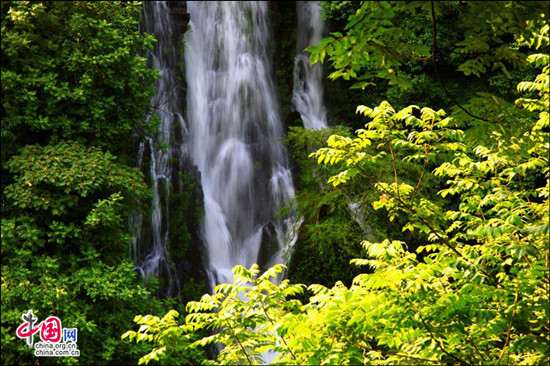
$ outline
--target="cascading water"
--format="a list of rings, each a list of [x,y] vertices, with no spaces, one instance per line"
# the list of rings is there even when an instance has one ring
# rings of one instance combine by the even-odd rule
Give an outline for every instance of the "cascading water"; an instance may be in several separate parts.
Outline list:
[[[303,50],[311,45],[317,45],[322,38],[325,26],[321,13],[320,5],[318,1],[296,1],[297,8],[298,32],[294,71],[294,89],[292,102],[295,110],[299,112],[306,129],[321,129],[327,127],[326,116],[326,110],[323,101],[322,66],[319,62],[314,65],[310,65],[309,53]],[[363,230],[368,237],[372,236],[370,227],[365,216],[365,211],[361,204],[351,201],[348,205],[351,215],[356,222]]]
[[[310,65],[309,53],[303,50],[309,46],[318,44],[322,37],[325,26],[321,14],[320,5],[318,1],[296,1],[298,30],[297,45],[294,68],[294,88],[292,102],[293,106],[300,114],[306,129],[321,129],[327,127],[326,116],[326,110],[323,103],[322,66],[319,62],[314,65]]]
[[[179,277],[176,273],[175,266],[169,256],[167,246],[170,234],[169,227],[170,192],[178,189],[178,180],[174,173],[188,169],[187,145],[185,139],[187,135],[187,127],[181,113],[183,107],[181,103],[183,96],[177,83],[174,71],[179,60],[174,45],[178,38],[181,43],[182,37],[177,33],[176,25],[170,15],[169,3],[164,0],[144,3],[144,19],[142,25],[145,32],[154,34],[157,40],[154,50],[147,55],[153,68],[159,69],[160,78],[156,85],[156,93],[152,100],[153,110],[160,120],[155,137],[147,137],[138,147],[138,160],[141,168],[144,158],[150,165],[149,171],[152,183],[151,222],[143,222],[143,216],[133,216],[133,223],[135,236],[131,254],[139,265],[135,267],[146,278],[152,277],[166,280],[164,295],[173,296],[178,294],[180,286]],[[148,227],[147,238],[143,238],[143,227]],[[149,152],[149,159],[143,155]],[[147,248],[141,247],[147,244]]]
[[[278,213],[295,195],[285,150],[280,141],[283,134],[279,105],[271,75],[269,49],[268,4],[264,2],[239,1],[231,2],[221,1],[191,2],[187,3],[191,19],[191,31],[185,34],[185,62],[186,66],[188,114],[191,154],[201,173],[205,204],[203,229],[208,265],[207,271],[212,288],[219,283],[232,281],[231,269],[236,265],[250,266],[254,263],[266,266],[284,262],[284,251],[292,242],[294,220],[292,212],[282,217]]]

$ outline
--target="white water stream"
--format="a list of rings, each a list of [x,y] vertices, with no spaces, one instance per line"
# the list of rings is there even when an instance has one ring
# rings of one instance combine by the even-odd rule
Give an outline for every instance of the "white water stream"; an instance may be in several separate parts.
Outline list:
[[[191,154],[201,174],[205,205],[205,214],[203,230],[208,260],[207,270],[212,288],[217,284],[232,281],[231,269],[237,265],[249,266],[256,262],[266,266],[285,262],[284,251],[292,244],[294,221],[293,212],[281,217],[278,212],[294,197],[294,190],[285,150],[281,142],[283,131],[280,115],[280,106],[273,83],[269,51],[270,41],[268,19],[268,3],[261,1],[189,1],[188,8],[191,18],[189,31],[185,34],[185,62],[186,66],[188,114]]]
[[[140,143],[138,151],[138,163],[141,168],[146,150],[149,154],[149,170],[153,195],[150,208],[151,214],[149,222],[145,224],[142,215],[132,217],[132,223],[135,235],[133,242],[131,256],[138,257],[143,241],[151,241],[143,259],[135,267],[144,277],[163,278],[169,281],[165,290],[166,296],[174,296],[178,294],[179,288],[179,280],[172,263],[167,252],[167,243],[169,239],[169,213],[170,186],[174,174],[185,169],[184,164],[187,158],[187,146],[184,138],[187,134],[187,128],[180,109],[182,104],[177,101],[181,93],[180,88],[173,73],[177,62],[177,57],[174,51],[174,40],[178,38],[177,30],[171,18],[168,2],[164,1],[157,1],[144,3],[144,14],[143,27],[145,32],[154,34],[157,40],[154,50],[147,55],[153,67],[159,70],[160,78],[157,82],[154,96],[151,101],[154,113],[161,119],[154,137],[147,137],[145,141]],[[143,224],[150,228],[150,238],[146,239],[142,238],[142,228]]]
[[[323,85],[322,81],[323,73],[322,64],[319,62],[314,65],[310,65],[309,52],[303,50],[312,45],[317,45],[322,38],[325,27],[321,14],[321,9],[318,1],[297,1],[297,22],[298,26],[297,45],[294,66],[294,87],[292,103],[294,107],[300,114],[306,129],[321,129],[327,127],[326,114],[326,110],[323,101]]]

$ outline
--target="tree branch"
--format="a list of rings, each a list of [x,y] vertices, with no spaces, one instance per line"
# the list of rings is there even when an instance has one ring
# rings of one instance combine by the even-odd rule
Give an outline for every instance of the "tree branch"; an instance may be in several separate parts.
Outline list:
[[[461,363],[461,364],[471,366],[471,364],[453,355],[444,349],[443,345],[441,340],[435,337],[435,336],[426,322],[420,313],[415,307],[413,302],[402,292],[398,290],[398,291],[403,297],[410,305],[413,311],[417,314],[421,321],[424,327],[428,332],[433,341],[435,341],[438,346],[445,354]]]
[[[434,67],[434,71],[437,79],[442,88],[449,98],[461,109],[467,114],[471,117],[486,122],[491,122],[475,115],[470,112],[459,103],[451,94],[444,84],[437,68],[436,60],[437,50],[437,37],[435,15],[434,0],[430,0],[431,6],[432,30],[432,55],[433,53],[432,62]]]
[[[411,209],[415,208],[414,207],[414,201],[419,188],[424,176],[427,164],[427,156],[426,158],[424,161],[424,162],[421,174],[418,182],[416,186],[415,190],[411,199]]]
[[[489,273],[482,269],[476,266],[453,246],[443,237],[428,223],[424,219],[420,217],[416,211],[399,198],[392,194],[393,193],[382,186],[380,184],[379,186],[392,197],[400,202],[403,208],[409,210],[409,212],[415,215],[417,219],[429,229],[431,233],[437,236],[438,239],[449,248],[455,252],[458,256],[466,261],[472,267],[477,269],[484,274],[485,274],[489,282],[494,286],[498,287],[498,285],[493,282]],[[359,167],[358,165],[355,166]]]
[[[420,313],[420,312],[415,309],[411,300],[409,299],[403,294],[404,298],[410,303],[413,309],[418,315],[424,327],[428,332],[430,336],[436,343],[443,352],[447,355],[463,364],[471,366],[470,364],[451,354],[444,349],[443,345],[441,340],[436,338],[427,323],[424,319]]]
[[[428,156],[430,149],[430,145],[426,143],[425,144],[425,157],[421,175],[417,184],[411,200],[411,208],[414,208],[414,201],[419,188],[424,176],[428,161]],[[431,126],[430,124],[429,131],[433,131],[433,129],[435,122],[435,117],[432,117]]]
[[[260,304],[263,310],[266,317],[274,327],[275,324],[274,322],[271,318],[268,314],[268,313],[262,300],[260,298]],[[288,350],[294,359],[297,360],[297,359],[291,348],[288,345],[285,340],[283,336],[278,335],[281,339]]]
[[[381,350],[375,350],[388,355],[398,356],[399,357],[406,358],[414,360],[425,361],[435,363],[450,363],[445,361],[434,360],[416,357],[406,355],[395,353],[390,352]]]
[[[243,352],[247,360],[249,365],[252,366],[252,363],[247,352],[246,351],[244,347],[240,341],[238,337],[234,332],[232,327],[231,326],[230,322],[226,320],[226,322],[231,332],[231,333],[236,340]]]
[[[394,155],[389,134],[388,135],[388,139],[389,149],[391,154],[392,164],[394,172],[395,181],[396,187],[397,196],[399,197],[400,196],[399,191],[399,186],[397,173],[396,168],[395,155]]]
[[[502,358],[505,352],[505,350],[509,342],[510,338],[511,330],[513,323],[514,318],[518,300],[518,289],[516,289],[515,297],[514,306],[508,329],[507,330],[507,336],[505,342],[498,359],[496,364],[499,365]]]

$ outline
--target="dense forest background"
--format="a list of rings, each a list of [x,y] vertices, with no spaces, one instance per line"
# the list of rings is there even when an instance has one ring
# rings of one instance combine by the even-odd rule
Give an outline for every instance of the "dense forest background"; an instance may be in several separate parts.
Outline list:
[[[2,364],[135,364],[142,361],[172,364],[261,364],[273,349],[276,363],[295,364],[548,364],[550,355],[549,288],[549,126],[549,31],[546,1],[499,1],[321,2],[328,30],[320,44],[310,46],[311,61],[324,63],[326,103],[330,127],[319,131],[305,130],[291,103],[296,34],[295,2],[270,2],[275,77],[287,128],[285,142],[292,156],[298,213],[303,219],[285,280],[277,285],[271,281],[283,268],[235,268],[235,283],[219,286],[210,296],[202,274],[187,279],[178,297],[162,297],[163,279],[144,281],[135,273],[129,251],[132,234],[128,222],[132,212],[148,210],[152,190],[145,173],[136,168],[135,142],[156,132],[151,103],[159,73],[148,66],[146,52],[154,48],[155,36],[139,31],[143,5],[137,2],[42,2],[2,1],[1,6],[2,46],[1,174],[2,240]],[[80,358],[37,358],[15,332],[29,308],[41,319],[56,314],[66,326],[79,329]],[[193,226],[182,226],[172,243],[183,258],[193,243]],[[196,216],[199,212],[183,194],[184,207]],[[175,222],[189,222],[184,212]],[[217,353],[214,342],[225,346]]]

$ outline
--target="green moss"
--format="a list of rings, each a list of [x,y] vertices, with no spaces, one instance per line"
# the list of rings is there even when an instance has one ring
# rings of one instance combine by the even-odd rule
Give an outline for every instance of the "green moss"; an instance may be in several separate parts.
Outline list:
[[[171,185],[171,193],[169,201],[169,210],[170,214],[169,227],[169,240],[167,244],[171,258],[176,261],[184,259],[190,247],[193,232],[198,230],[198,226],[202,218],[202,209],[197,205],[197,201],[194,196],[194,192],[197,184],[189,172],[178,172],[177,181],[178,192],[174,192],[174,185]]]

